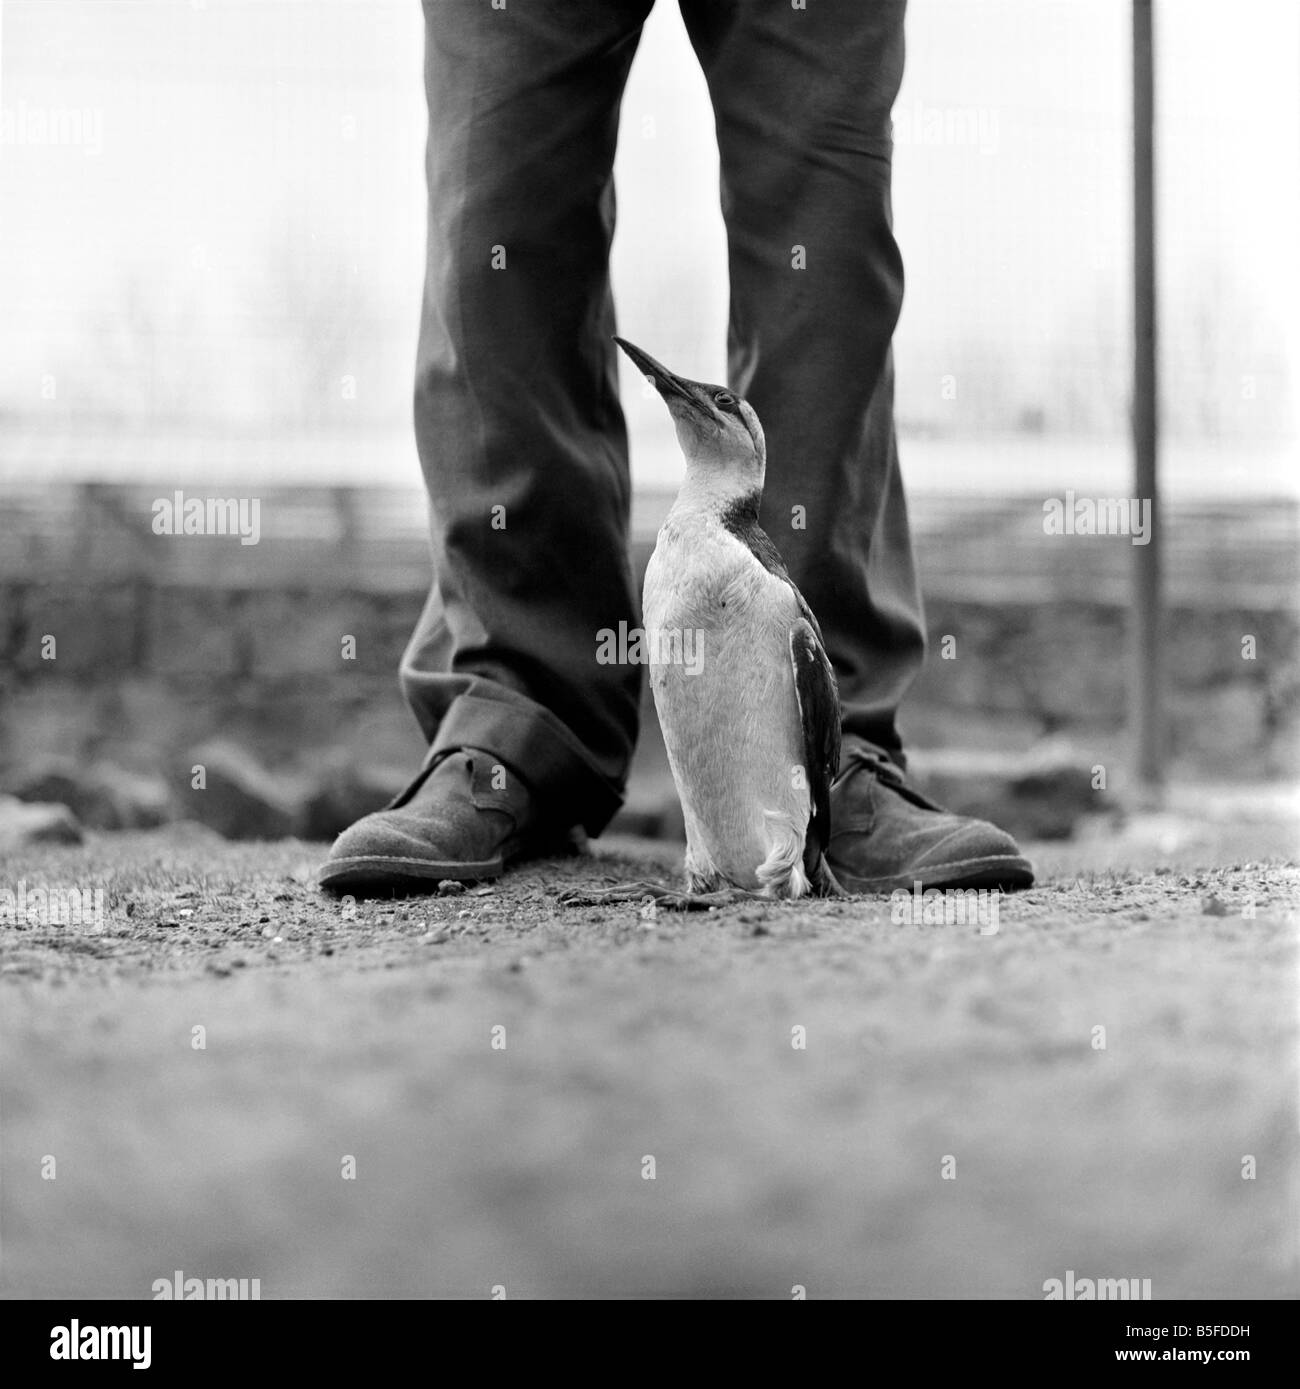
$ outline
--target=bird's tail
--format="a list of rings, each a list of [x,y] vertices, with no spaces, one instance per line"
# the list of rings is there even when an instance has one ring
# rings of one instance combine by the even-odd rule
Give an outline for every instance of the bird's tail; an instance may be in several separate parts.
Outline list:
[[[771,836],[768,856],[756,871],[760,891],[764,896],[797,899],[807,896],[826,897],[839,897],[847,895],[836,879],[823,852],[818,852],[814,865],[807,867],[805,834],[796,830],[788,815],[772,811],[763,811]]]
[[[763,817],[768,833],[768,854],[755,871],[762,896],[796,899],[810,894],[811,886],[802,862],[804,833],[796,827],[788,813],[764,809]]]

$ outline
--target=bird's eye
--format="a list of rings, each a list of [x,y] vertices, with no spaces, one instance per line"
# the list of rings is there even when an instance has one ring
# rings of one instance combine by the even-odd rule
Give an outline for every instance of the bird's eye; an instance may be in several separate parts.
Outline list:
[[[736,397],[730,393],[725,391],[720,391],[715,394],[714,398],[715,404],[723,408],[727,408],[736,404]]]

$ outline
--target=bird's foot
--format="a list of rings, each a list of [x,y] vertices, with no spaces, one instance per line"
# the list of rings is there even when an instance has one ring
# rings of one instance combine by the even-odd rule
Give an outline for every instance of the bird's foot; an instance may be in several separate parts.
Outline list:
[[[622,883],[605,888],[591,887],[571,889],[560,894],[558,901],[562,906],[603,906],[628,903],[641,904],[648,900],[667,910],[686,911],[702,911],[751,899],[757,895],[739,888],[727,888],[706,892],[693,892],[644,881]]]

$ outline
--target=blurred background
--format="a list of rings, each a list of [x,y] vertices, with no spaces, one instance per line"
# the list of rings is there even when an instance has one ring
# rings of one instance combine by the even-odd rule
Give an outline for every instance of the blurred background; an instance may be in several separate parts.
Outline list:
[[[87,824],[110,827],[200,813],[228,834],[329,833],[395,791],[423,750],[396,688],[396,664],[430,579],[410,402],[424,250],[422,19],[416,0],[0,0],[0,790],[71,805]],[[1132,224],[1129,6],[1116,0],[911,0],[906,78],[895,113],[895,214],[908,285],[896,346],[901,445],[934,650],[902,720],[920,775],[958,808],[984,809],[1023,834],[1068,835],[1088,811],[1119,814],[1134,779],[1126,720],[1133,547],[1123,537],[1047,537],[1042,502],[1051,496],[1131,496]],[[1283,788],[1295,772],[1300,186],[1300,11],[1292,0],[1157,3],[1157,199],[1166,661],[1164,762],[1173,785]],[[676,6],[661,0],[648,22],[623,105],[614,273],[621,328],[690,376],[723,379],[727,285],[711,109]],[[661,405],[627,368],[624,393],[633,447],[635,557],[643,564],[681,468]],[[152,501],[180,487],[188,496],[261,498],[261,542],[152,535]],[[645,739],[622,827],[671,836],[678,825],[654,729]],[[188,795],[192,761],[220,768],[221,797]],[[340,634],[356,636],[356,659],[340,658]],[[942,637],[955,636],[957,659],[939,659]]]

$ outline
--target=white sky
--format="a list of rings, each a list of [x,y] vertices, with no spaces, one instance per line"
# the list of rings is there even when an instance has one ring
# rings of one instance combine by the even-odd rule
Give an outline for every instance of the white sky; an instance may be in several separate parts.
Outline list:
[[[0,0],[0,111],[8,138],[0,147],[0,410],[38,402],[43,376],[57,368],[65,402],[107,373],[111,390],[141,390],[120,328],[124,286],[132,274],[177,347],[172,361],[154,361],[146,395],[187,362],[181,339],[199,323],[230,419],[256,424],[277,392],[285,312],[267,255],[282,244],[308,287],[333,294],[340,265],[371,327],[359,376],[380,417],[406,429],[423,253],[421,18],[414,0]],[[931,384],[963,358],[961,344],[994,341],[1029,390],[1053,390],[1053,351],[1111,370],[1128,349],[1128,5],[1120,0],[911,0],[906,81],[896,114],[895,214],[909,285],[898,341],[901,401],[908,412],[929,411]],[[1300,299],[1300,4],[1286,0],[1162,0],[1158,3],[1161,287],[1168,359],[1208,275],[1225,276],[1236,319],[1217,332],[1233,380],[1261,370],[1269,341],[1281,335],[1292,367],[1266,378],[1262,389],[1284,395],[1293,428]],[[711,111],[675,4],[660,0],[649,21],[626,96],[618,169],[620,223],[613,264],[622,329],[692,376],[722,377],[726,282]],[[909,128],[962,107],[980,119],[978,144],[925,144]],[[29,122],[56,109],[87,113],[81,145],[34,144]],[[632,387],[628,401],[634,432],[662,424]],[[243,357],[257,370],[226,370]]]

